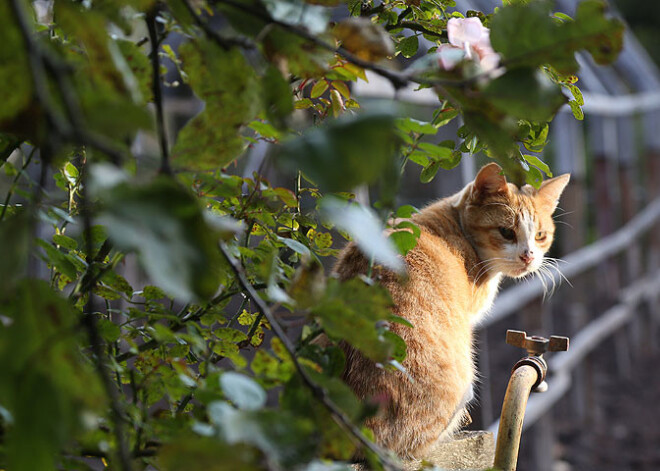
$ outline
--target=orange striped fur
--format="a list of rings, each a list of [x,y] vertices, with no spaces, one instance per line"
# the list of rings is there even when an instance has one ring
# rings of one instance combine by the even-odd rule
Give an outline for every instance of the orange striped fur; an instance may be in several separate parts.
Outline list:
[[[461,424],[466,404],[472,397],[472,383],[476,380],[473,356],[473,328],[492,305],[502,276],[519,278],[538,270],[552,242],[554,233],[553,213],[560,195],[569,180],[569,174],[546,181],[538,191],[528,185],[519,188],[505,180],[498,165],[491,163],[482,168],[475,179],[458,193],[429,205],[411,219],[422,229],[417,245],[405,258],[408,275],[405,281],[395,274],[379,266],[374,267],[374,277],[390,291],[395,304],[393,313],[408,319],[415,329],[394,323],[389,327],[407,342],[407,357],[403,364],[413,381],[400,372],[381,369],[354,349],[344,345],[347,361],[344,378],[359,397],[376,399],[386,404],[375,417],[368,420],[378,442],[405,458],[421,458],[437,440],[450,436]],[[368,262],[351,242],[341,253],[334,270],[342,280],[367,272]]]

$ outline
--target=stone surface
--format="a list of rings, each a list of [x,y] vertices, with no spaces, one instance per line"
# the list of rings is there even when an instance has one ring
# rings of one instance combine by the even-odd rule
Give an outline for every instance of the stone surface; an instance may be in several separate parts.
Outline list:
[[[465,431],[456,433],[451,440],[440,442],[432,449],[425,460],[445,470],[486,470],[493,466],[495,447],[494,437],[491,432],[483,431]],[[423,460],[406,461],[404,471],[414,471],[420,468]],[[368,469],[361,465],[354,465],[355,471],[365,471]]]

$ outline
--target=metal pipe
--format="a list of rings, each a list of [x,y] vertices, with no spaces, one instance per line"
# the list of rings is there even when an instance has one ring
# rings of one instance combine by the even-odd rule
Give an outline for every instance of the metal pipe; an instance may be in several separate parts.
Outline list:
[[[515,471],[516,469],[523,422],[526,406],[533,386],[540,381],[539,374],[536,368],[528,364],[522,364],[513,371],[508,385],[503,403],[497,438],[496,450],[494,464],[495,469],[503,471]]]

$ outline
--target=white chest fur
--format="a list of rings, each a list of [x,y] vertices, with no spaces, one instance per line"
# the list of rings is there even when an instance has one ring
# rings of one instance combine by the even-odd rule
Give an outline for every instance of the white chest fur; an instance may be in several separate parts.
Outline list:
[[[498,273],[491,278],[488,282],[481,286],[473,296],[473,311],[475,314],[472,319],[473,326],[480,323],[491,308],[499,289],[499,285],[502,278],[502,274]]]

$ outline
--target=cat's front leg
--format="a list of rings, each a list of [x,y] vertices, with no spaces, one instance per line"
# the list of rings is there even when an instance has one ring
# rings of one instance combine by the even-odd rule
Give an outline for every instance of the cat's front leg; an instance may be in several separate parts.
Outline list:
[[[463,426],[469,423],[468,405],[475,397],[473,384],[469,384],[461,400],[447,426],[442,432],[439,437],[439,441],[445,441],[451,438],[454,433]]]

